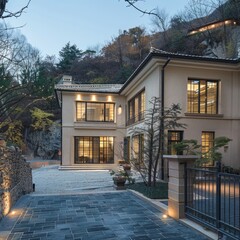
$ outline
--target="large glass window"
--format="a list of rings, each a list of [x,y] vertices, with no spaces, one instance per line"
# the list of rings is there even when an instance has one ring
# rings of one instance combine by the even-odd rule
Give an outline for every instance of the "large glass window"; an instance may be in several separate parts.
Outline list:
[[[85,102],[77,102],[76,105],[76,109],[77,121],[90,121],[109,122],[114,122],[115,110],[115,104],[113,103],[105,103]]]
[[[132,137],[132,158],[135,159],[141,163],[143,161],[144,151],[144,135],[142,134],[138,135],[136,135]]]
[[[144,90],[138,94],[134,97],[128,102],[128,125],[129,125],[142,120],[144,119],[145,105],[145,92]]]
[[[183,131],[168,131],[168,154],[173,155],[180,154],[182,153],[177,153],[175,149],[174,148],[174,144],[181,142],[183,139]]]
[[[208,159],[208,153],[210,149],[214,146],[214,134],[215,136],[214,132],[202,132],[201,140],[202,142],[202,154],[206,155],[203,157],[207,157]],[[208,165],[213,165],[213,162],[209,162]]]
[[[113,137],[75,137],[75,164],[103,164],[114,163],[114,147],[113,143],[114,139]]]
[[[193,113],[212,114],[217,114],[218,112],[218,81],[208,80],[197,80],[189,79],[187,88],[188,94],[188,104],[187,108],[189,113]]]

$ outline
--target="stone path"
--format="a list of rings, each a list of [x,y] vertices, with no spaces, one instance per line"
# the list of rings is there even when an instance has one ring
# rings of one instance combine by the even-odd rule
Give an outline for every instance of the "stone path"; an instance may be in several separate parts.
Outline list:
[[[36,185],[36,192],[22,197],[15,206],[12,213],[5,217],[0,226],[0,239],[17,240],[17,239],[40,240],[83,239],[92,240],[103,240],[107,239],[122,240],[146,240],[150,239],[181,240],[207,239],[206,237],[177,221],[170,218],[164,219],[162,213],[147,202],[140,199],[129,191],[113,191],[111,175],[106,171],[58,171],[56,166],[46,167],[33,171],[33,178]]]

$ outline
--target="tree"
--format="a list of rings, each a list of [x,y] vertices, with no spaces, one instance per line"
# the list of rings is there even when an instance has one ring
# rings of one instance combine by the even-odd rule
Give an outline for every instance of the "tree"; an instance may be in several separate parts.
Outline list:
[[[156,182],[157,174],[159,163],[162,158],[164,151],[165,131],[168,129],[185,128],[186,124],[179,123],[179,115],[181,111],[179,104],[174,104],[168,108],[162,109],[161,104],[161,98],[153,97],[150,102],[150,108],[145,111],[145,120],[143,124],[137,127],[131,128],[130,132],[132,136],[143,136],[142,153],[142,159],[132,157],[131,162],[134,166],[140,173],[144,181],[147,186],[155,186]]]
[[[45,112],[40,109],[35,107],[31,112],[30,110],[33,121],[32,125],[31,125],[34,129],[35,130],[44,130],[44,131],[48,129],[53,123],[53,121],[49,118],[54,116],[53,115],[53,114]]]
[[[81,58],[83,56],[83,52],[77,48],[76,44],[72,45],[71,46],[69,41],[62,49],[59,53],[60,59],[59,63],[57,65],[59,69],[62,73],[70,73],[73,66],[73,64],[77,63]]]
[[[240,0],[191,0],[185,10],[185,14],[182,15],[186,20],[189,29],[196,29],[200,27],[204,26],[212,22],[229,20],[230,19],[239,20],[240,6]],[[200,43],[206,45],[205,50],[202,54],[212,55],[216,57],[224,57],[233,58],[237,57],[238,53],[237,42],[238,44],[239,35],[237,31],[235,30],[237,25],[235,26],[228,25],[224,23],[222,26],[215,28],[210,28],[191,36],[192,41],[196,41],[197,38],[201,37],[202,41]]]
[[[25,9],[27,9],[31,1],[32,0],[29,0],[27,4],[23,7],[17,11],[13,12],[13,11],[7,9],[7,4],[8,0],[0,0],[0,18],[5,19],[5,18],[16,17],[20,17],[22,13],[23,13]]]

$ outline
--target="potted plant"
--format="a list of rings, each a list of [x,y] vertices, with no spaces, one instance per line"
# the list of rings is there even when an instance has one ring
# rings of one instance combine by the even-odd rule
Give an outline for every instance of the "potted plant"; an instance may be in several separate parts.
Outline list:
[[[120,169],[121,170],[119,170],[116,172],[112,170],[111,172],[110,170],[110,175],[114,176],[113,177],[113,180],[117,190],[121,190],[125,189],[125,185],[127,177],[125,171]]]
[[[132,175],[130,171],[131,170],[126,170],[123,168],[119,168],[119,170],[115,172],[116,171],[111,170],[109,174],[113,176],[113,180],[117,190],[121,190],[125,189],[125,184],[127,180],[129,184],[133,184],[135,181],[135,179],[130,176]]]

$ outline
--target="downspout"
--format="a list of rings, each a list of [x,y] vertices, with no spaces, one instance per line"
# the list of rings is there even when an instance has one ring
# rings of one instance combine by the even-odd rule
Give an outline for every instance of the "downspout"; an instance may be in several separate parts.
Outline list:
[[[63,150],[63,131],[62,127],[64,126],[62,126],[63,120],[62,122],[63,116],[63,109],[62,111],[63,107],[62,92],[61,90],[61,102],[62,100],[61,105],[61,149],[60,162],[60,166],[62,166],[62,162]]]
[[[161,116],[165,115],[164,114],[164,109],[165,105],[164,101],[165,97],[164,91],[165,81],[165,69],[170,61],[171,60],[169,57],[163,66],[161,70],[161,75],[162,79],[161,86]],[[161,155],[161,179],[164,180],[164,162],[163,157],[164,141],[164,123],[163,118],[161,122],[161,127],[163,134],[163,138],[161,142],[161,150],[162,148]]]

